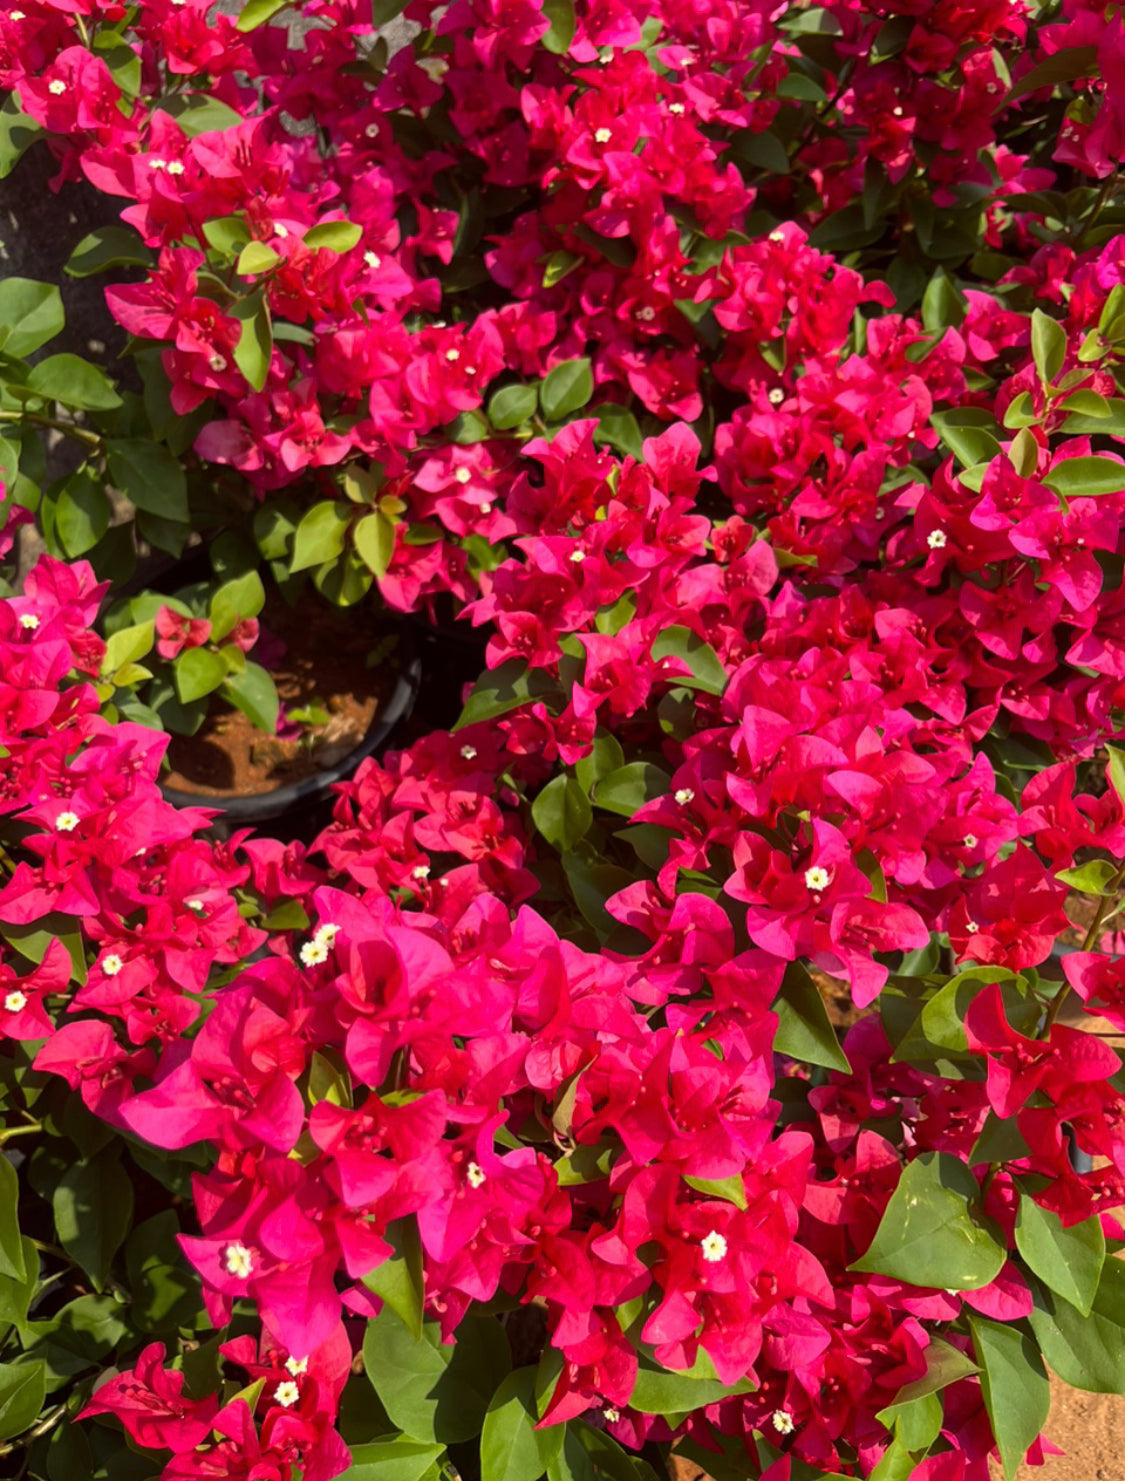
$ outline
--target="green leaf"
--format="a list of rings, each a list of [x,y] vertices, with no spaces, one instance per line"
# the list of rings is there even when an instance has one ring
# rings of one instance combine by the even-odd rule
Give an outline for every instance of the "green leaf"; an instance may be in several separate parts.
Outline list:
[[[828,1017],[823,1000],[807,970],[800,962],[787,963],[779,995],[772,1006],[778,1017],[778,1026],[774,1042],[774,1050],[801,1062],[849,1073],[851,1068]]]
[[[132,1300],[129,1309],[130,1321],[143,1332],[170,1333],[181,1327],[197,1328],[206,1322],[197,1275],[188,1265],[178,1245],[179,1223],[174,1210],[166,1209],[136,1226],[128,1237],[125,1247],[125,1263]]]
[[[1029,1447],[1038,1437],[1047,1419],[1050,1406],[1050,1386],[1040,1355],[1030,1336],[1018,1327],[1004,1324],[970,1313],[968,1318],[975,1351],[981,1370],[981,1388],[1007,1481],[1012,1480]]]
[[[906,1166],[869,1249],[849,1268],[887,1275],[911,1285],[957,1290],[975,1290],[991,1283],[1006,1260],[1006,1248],[980,1210],[980,1190],[974,1175],[962,1161],[948,1153],[924,1153]]]
[[[0,281],[0,346],[6,354],[18,358],[25,357],[53,338],[65,327],[65,317],[60,292],[56,286],[19,277],[11,277]]]
[[[1119,800],[1125,805],[1125,751],[1108,743],[1105,747],[1108,757],[1108,779]]]
[[[236,21],[237,30],[244,33],[252,31],[266,23],[290,4],[292,0],[247,0]]]
[[[1116,874],[1116,868],[1109,860],[1095,859],[1075,868],[1058,871],[1055,877],[1061,882],[1084,893],[1100,897],[1106,893],[1106,887]]]
[[[561,853],[567,853],[585,836],[593,821],[592,809],[585,790],[575,776],[561,775],[553,778],[539,793],[532,804],[532,816],[539,833]]]
[[[536,1368],[528,1366],[515,1370],[503,1379],[489,1403],[484,1419],[480,1446],[481,1474],[490,1481],[537,1481],[561,1452],[565,1427],[557,1425],[536,1431],[537,1414],[535,1402]]]
[[[1105,1260],[1098,1289],[1091,1304],[1090,1316],[1083,1316],[1072,1303],[1033,1283],[1036,1304],[1029,1320],[1045,1361],[1065,1383],[1088,1392],[1125,1394],[1125,1265],[1113,1258]]]
[[[154,261],[153,256],[133,230],[119,226],[102,226],[85,236],[70,255],[63,270],[71,277],[80,279],[92,276],[114,267],[131,266],[150,267]]]
[[[260,577],[256,571],[249,571],[220,586],[212,596],[209,615],[212,641],[218,642],[229,634],[241,620],[257,617],[265,603],[265,591]]]
[[[232,215],[205,221],[202,226],[203,236],[209,246],[227,257],[236,257],[251,239],[250,229],[243,215]]]
[[[522,659],[513,658],[482,674],[477,680],[453,729],[458,730],[468,725],[496,717],[555,690],[555,681],[540,670],[530,671]]]
[[[558,423],[570,414],[584,407],[592,397],[594,386],[590,361],[587,357],[564,362],[554,367],[546,376],[540,388],[540,402],[545,419],[550,423]]]
[[[590,752],[575,764],[575,773],[582,787],[589,793],[598,781],[624,766],[624,753],[618,740],[609,731],[599,730],[595,735]]]
[[[29,116],[20,109],[18,99],[14,93],[10,93],[0,107],[0,181],[8,176],[30,146],[43,136],[44,130]]]
[[[336,560],[344,553],[348,528],[351,516],[349,509],[335,500],[326,500],[313,505],[303,516],[295,532],[293,557],[290,563],[290,571],[295,572]]]
[[[1047,385],[1053,383],[1061,370],[1066,356],[1067,336],[1063,327],[1053,318],[1037,307],[1031,315],[1031,342],[1033,361],[1042,384]]]
[[[421,1246],[416,1219],[411,1215],[397,1221],[388,1229],[386,1236],[397,1252],[363,1277],[363,1284],[381,1299],[396,1315],[416,1340],[422,1340],[423,1328],[424,1281]]]
[[[598,425],[593,433],[595,446],[609,445],[618,451],[639,461],[643,458],[643,440],[635,415],[619,405],[607,403],[591,408],[590,415],[598,419]]]
[[[978,1371],[977,1364],[958,1349],[941,1339],[934,1336],[926,1350],[927,1371],[925,1375],[900,1389],[892,1403],[877,1413],[876,1417],[889,1428],[895,1419],[897,1410]]]
[[[1058,409],[1072,414],[1086,417],[1102,423],[1107,423],[1114,417],[1114,410],[1109,401],[1098,393],[1088,389],[1080,389],[1071,393],[1060,402]]]
[[[515,384],[500,388],[490,398],[487,409],[488,420],[496,430],[507,430],[519,426],[534,415],[538,405],[539,389],[535,385]]]
[[[966,469],[989,462],[1000,453],[1000,446],[994,433],[996,424],[990,413],[983,413],[977,408],[959,408],[954,411],[932,413],[930,420],[942,441]]]
[[[273,352],[272,324],[267,299],[260,288],[232,308],[232,316],[240,322],[241,328],[234,352],[235,364],[255,391],[262,391],[268,378]]]
[[[658,1368],[642,1360],[638,1369],[635,1387],[629,1401],[630,1407],[643,1413],[666,1415],[689,1413],[705,1405],[717,1402],[739,1391],[738,1385],[723,1384],[719,1379],[696,1378]]]
[[[40,1414],[46,1394],[46,1365],[42,1360],[14,1364],[0,1364],[0,1440],[8,1440],[30,1428]]]
[[[4,1324],[23,1325],[27,1319],[30,1306],[38,1288],[40,1263],[38,1253],[32,1240],[25,1235],[21,1241],[25,1270],[22,1280],[0,1274],[0,1341],[4,1340]]]
[[[372,0],[372,24],[376,29],[386,25],[393,20],[405,10],[408,0]]]
[[[1125,464],[1104,457],[1092,456],[1079,456],[1060,460],[1042,480],[1046,485],[1066,498],[1081,497],[1093,497],[1125,491]]]
[[[706,1196],[720,1199],[731,1203],[743,1211],[748,1208],[743,1177],[737,1174],[723,1179],[710,1179],[685,1175],[682,1180],[690,1187]]]
[[[675,683],[717,695],[724,693],[727,681],[727,674],[715,651],[703,639],[686,627],[673,626],[663,630],[653,642],[651,652],[653,659],[659,661],[668,657],[677,658],[687,665],[690,672],[688,676],[675,676]]]
[[[80,469],[57,485],[54,496],[55,532],[68,557],[75,559],[87,553],[100,541],[108,528],[112,512],[110,501],[103,488],[88,469]]]
[[[492,1394],[510,1369],[508,1342],[498,1323],[493,1318],[469,1318],[458,1324],[456,1345],[440,1344],[440,1328],[434,1323],[425,1323],[422,1339],[417,1341],[389,1307],[367,1325],[363,1346],[365,1372],[393,1424],[418,1442],[450,1444],[469,1440],[479,1434]]]
[[[245,669],[240,672],[226,675],[221,687],[222,697],[241,711],[260,730],[269,734],[276,734],[280,703],[274,681],[265,668],[255,662],[247,661]],[[200,652],[207,650],[190,650]]]
[[[385,577],[394,553],[396,540],[394,523],[381,510],[374,510],[361,518],[352,531],[352,540],[358,554],[372,574],[379,580]]]
[[[17,925],[0,921],[0,935],[22,955],[35,964],[42,961],[51,942],[58,939],[67,949],[72,961],[72,979],[81,984],[86,980],[85,949],[81,930],[74,917],[52,912],[27,925]]]
[[[1029,1268],[1055,1293],[1088,1318],[1097,1293],[1106,1257],[1105,1238],[1099,1218],[1095,1215],[1076,1225],[1064,1227],[1058,1215],[1037,1205],[1022,1184],[1015,1228],[1016,1247]]]
[[[0,1275],[21,1282],[26,1279],[25,1250],[22,1243],[18,1220],[19,1182],[15,1168],[6,1157],[0,1156]]]
[[[1043,87],[1052,87],[1060,83],[1073,81],[1079,78],[1096,75],[1097,59],[1097,48],[1093,46],[1065,48],[1055,52],[1023,75],[1007,97],[1009,103]]]
[[[116,439],[106,445],[109,476],[115,487],[138,508],[162,519],[186,524],[190,516],[185,473],[179,462],[169,450],[159,443],[137,439]]]
[[[236,263],[236,272],[242,276],[255,276],[272,270],[282,260],[280,254],[267,244],[257,240],[252,240],[241,250]]]
[[[445,1446],[436,1442],[428,1444],[400,1434],[390,1437],[385,1437],[363,1444],[351,1445],[351,1464],[338,1481],[423,1481],[443,1452]]]
[[[73,354],[59,353],[46,358],[33,367],[26,382],[27,389],[45,399],[55,401],[69,408],[88,410],[109,410],[122,405],[121,398],[105,374],[91,363]],[[5,347],[11,353],[10,344]]]
[[[312,228],[305,234],[304,245],[310,249],[327,248],[338,253],[346,252],[356,246],[362,238],[362,227],[358,224],[342,220],[321,222]]]
[[[226,664],[218,653],[205,646],[182,650],[173,662],[173,676],[176,693],[181,703],[187,705],[212,693],[221,686],[228,675]]]
[[[158,100],[153,106],[175,118],[183,131],[190,139],[203,133],[224,130],[237,126],[243,122],[242,115],[229,105],[204,93],[175,94]]]
[[[567,54],[573,41],[576,29],[576,20],[573,0],[543,0],[542,14],[551,21],[550,29],[541,39],[541,44],[547,51],[559,55]]]
[[[132,1223],[133,1193],[131,1181],[118,1162],[104,1158],[95,1161],[78,1163],[64,1174],[54,1193],[53,1206],[56,1229],[60,1243],[88,1275],[96,1290],[102,1291],[114,1257],[124,1241]]]
[[[631,762],[601,778],[594,788],[593,803],[600,809],[630,818],[647,802],[668,792],[670,785],[670,777],[657,766],[644,762]]]
[[[922,298],[922,317],[924,328],[933,333],[943,333],[947,326],[959,326],[967,313],[968,301],[944,267],[938,267],[926,288]]]

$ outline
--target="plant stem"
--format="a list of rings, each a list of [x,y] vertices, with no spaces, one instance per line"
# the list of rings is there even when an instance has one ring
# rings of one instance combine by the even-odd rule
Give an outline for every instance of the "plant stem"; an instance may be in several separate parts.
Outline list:
[[[1091,950],[1101,930],[1104,920],[1116,898],[1116,893],[1125,879],[1125,862],[1122,862],[1106,887],[1105,891],[1100,899],[1094,916],[1081,947],[1082,952]],[[1042,1038],[1048,1035],[1071,991],[1069,984],[1064,984],[1049,1007],[1041,1030],[1038,1037]]]
[[[101,449],[103,439],[96,433],[42,413],[6,411],[0,410],[0,422],[27,422],[45,429],[57,431],[83,443],[89,447]]]
[[[42,1123],[35,1121],[28,1124],[5,1129],[0,1132],[0,1144],[4,1143],[11,1138],[23,1135],[37,1133],[42,1130]]]

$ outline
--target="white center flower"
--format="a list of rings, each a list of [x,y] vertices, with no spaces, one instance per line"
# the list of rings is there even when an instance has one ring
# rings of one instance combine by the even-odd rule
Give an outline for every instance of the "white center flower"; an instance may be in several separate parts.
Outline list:
[[[783,389],[775,387],[768,392],[768,399],[771,405],[777,406],[784,400],[785,394]]]
[[[577,549],[572,551],[569,557],[569,562],[576,564],[581,564],[586,558],[585,552]]]
[[[780,244],[784,242],[784,233],[779,229],[775,229],[769,233],[768,239],[771,243]]]
[[[693,789],[686,787],[675,790],[673,796],[675,801],[678,805],[685,806],[693,800],[695,795]]]
[[[213,353],[209,358],[208,364],[212,372],[216,373],[220,373],[224,371],[228,368],[228,363],[225,357],[217,353]]]
[[[460,756],[465,760],[470,761],[476,758],[478,754],[476,748],[471,745],[467,744],[460,749]]]
[[[274,235],[283,240],[287,238],[290,234],[288,229],[283,223],[274,223],[273,229]]]
[[[72,832],[79,826],[80,818],[78,814],[70,809],[59,813],[55,821],[56,830],[62,832]]]
[[[978,840],[975,835],[968,833],[963,840],[963,846],[968,849],[975,849],[978,844]]]
[[[300,950],[300,960],[305,967],[311,967],[322,963],[327,960],[329,952],[327,944],[322,940],[314,938],[303,945]]]
[[[411,877],[416,880],[423,881],[429,877],[430,873],[430,866],[426,864],[420,864],[413,869]]]
[[[445,352],[445,358],[447,362],[454,363],[460,360],[460,351],[454,347],[452,347]]]
[[[111,977],[118,975],[123,969],[124,964],[122,959],[119,954],[111,953],[104,958],[101,964],[101,967],[104,974]]]
[[[970,920],[967,924],[966,929],[969,934],[975,934],[979,932],[980,928],[979,924]]]
[[[382,260],[378,254],[372,250],[369,250],[364,253],[364,263],[372,270],[378,269],[381,265]]]
[[[487,502],[483,502],[478,506],[480,515],[488,515],[491,513],[492,507],[491,503]]]
[[[253,1255],[250,1249],[241,1243],[236,1241],[227,1246],[223,1253],[223,1262],[225,1270],[230,1274],[242,1279],[248,1278],[252,1272],[254,1267]]]
[[[643,322],[652,322],[656,317],[656,309],[650,305],[644,305],[639,307],[636,313],[636,317]]]
[[[892,115],[897,118],[902,118],[904,111],[901,105],[896,105],[892,110]]]
[[[603,1411],[603,1414],[606,1422],[612,1424],[618,1423],[621,1417],[620,1412],[615,1406],[606,1406]]]
[[[167,161],[158,156],[150,156],[148,160],[148,167],[153,170],[159,171],[167,169]]]
[[[10,14],[10,19],[14,22],[18,22],[23,20],[27,17],[24,12],[19,10],[13,10]]]
[[[466,1171],[466,1179],[471,1187],[475,1189],[481,1187],[486,1180],[486,1176],[477,1162],[471,1161],[468,1165]]]
[[[297,1403],[300,1397],[300,1391],[298,1385],[290,1379],[279,1384],[274,1394],[274,1401],[278,1404],[287,1408]]]
[[[795,1425],[792,1415],[784,1409],[777,1409],[771,1416],[771,1422],[776,1431],[780,1434],[786,1435],[793,1432]]]
[[[813,866],[805,871],[804,879],[807,887],[814,891],[821,891],[827,888],[830,882],[829,872],[821,866]]]
[[[610,129],[603,127],[596,130],[594,134],[594,140],[599,144],[604,144],[610,142],[612,135]]]
[[[202,913],[205,908],[204,902],[200,899],[194,898],[185,901],[186,908],[196,913]]]
[[[340,930],[339,926],[330,922],[326,922],[319,925],[313,936],[313,940],[324,944],[327,948],[332,946]]]
[[[4,1000],[4,1006],[7,1011],[13,1013],[18,1013],[26,1006],[27,998],[23,991],[15,990],[8,993]]]
[[[935,550],[944,548],[947,544],[947,537],[944,531],[936,529],[929,533],[927,537],[927,544],[929,548]]]
[[[685,113],[685,105],[681,102],[674,102],[669,105],[669,112],[679,117]]]
[[[35,614],[29,613],[23,613],[19,620],[20,627],[26,630],[33,631],[39,628],[40,624],[40,619]]]
[[[55,79],[49,83],[48,88],[49,93],[54,96],[60,96],[67,92],[67,84],[60,79]]]
[[[182,176],[185,172],[185,166],[181,161],[176,160],[169,162],[167,168],[168,173],[173,176]]]
[[[299,1358],[291,1356],[286,1360],[285,1367],[287,1372],[294,1377],[307,1373],[309,1360],[307,1356]]]
[[[710,1263],[717,1263],[726,1257],[728,1250],[728,1244],[726,1238],[719,1231],[711,1231],[701,1240],[701,1252],[704,1260]]]
[[[455,481],[462,485],[466,485],[471,481],[472,477],[471,471],[468,467],[462,466],[455,469],[453,476]]]

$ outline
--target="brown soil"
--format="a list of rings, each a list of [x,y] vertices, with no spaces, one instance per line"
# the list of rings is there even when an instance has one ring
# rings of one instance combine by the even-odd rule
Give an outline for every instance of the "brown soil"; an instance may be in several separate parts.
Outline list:
[[[369,666],[370,654],[385,656],[394,642],[372,622],[369,613],[303,602],[299,610],[290,608],[272,592],[261,617],[263,633],[285,645],[283,655],[269,666],[285,712],[315,706],[327,713],[327,723],[302,727],[301,734],[291,739],[270,735],[258,729],[240,710],[217,706],[194,736],[173,736],[169,748],[170,771],[162,778],[167,786],[181,791],[219,797],[249,796],[267,793],[331,769],[362,741],[380,707],[389,699],[398,671],[386,661]]]

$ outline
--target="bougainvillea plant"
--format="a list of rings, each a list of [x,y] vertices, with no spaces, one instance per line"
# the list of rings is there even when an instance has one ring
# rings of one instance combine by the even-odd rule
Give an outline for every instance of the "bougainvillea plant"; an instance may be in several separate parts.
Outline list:
[[[1125,1394],[1125,1075],[1091,1018],[1125,1032],[1125,979],[1116,924],[1125,891],[1125,393],[1125,206],[1116,189],[1125,114],[1121,16],[1104,4],[980,0],[943,4],[465,0],[248,2],[234,19],[201,0],[23,0],[0,15],[0,171],[54,155],[60,196],[79,177],[122,205],[121,222],[74,246],[72,274],[112,273],[105,299],[131,340],[139,383],[49,348],[62,324],[57,291],[19,278],[0,284],[1,560],[34,518],[48,551],[0,603],[0,1335],[0,1452],[20,1476],[304,1481],[654,1481],[674,1450],[718,1480],[979,1481],[1049,1454],[1048,1379]],[[489,647],[456,727],[361,768],[315,841],[212,837],[206,808],[177,811],[160,794],[161,716],[130,699],[151,655],[238,687],[264,575],[356,607],[372,588],[402,611],[453,597]],[[177,554],[195,535],[210,540],[217,590],[151,610],[121,606],[121,573],[153,548]],[[43,488],[43,439],[80,443],[82,466]]]

